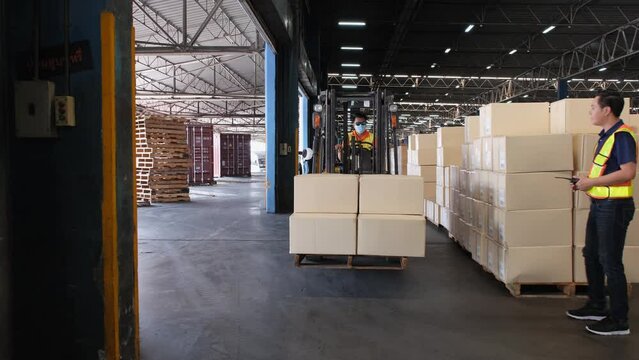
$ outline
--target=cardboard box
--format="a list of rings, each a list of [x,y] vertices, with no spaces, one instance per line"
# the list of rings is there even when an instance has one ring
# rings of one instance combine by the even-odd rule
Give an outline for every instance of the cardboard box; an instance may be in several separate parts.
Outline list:
[[[487,171],[479,171],[479,197],[478,199],[488,204],[490,201],[491,185],[490,183],[491,173]]]
[[[413,134],[408,136],[408,149],[409,151],[413,151],[417,149],[416,143],[417,137],[417,135]]]
[[[298,213],[343,213],[356,214],[358,211],[358,194],[359,188],[357,175],[335,174],[309,174],[295,176],[294,181],[294,211]]]
[[[443,167],[457,165],[455,166],[460,166],[462,161],[462,151],[460,146],[455,146],[457,147],[453,147],[437,148],[437,165]]]
[[[323,214],[301,213],[294,213],[289,219],[290,253],[295,254],[349,255],[356,255],[357,227],[357,214]]]
[[[429,221],[433,222],[434,218],[434,202],[430,200],[426,200],[425,198],[424,202],[424,206],[425,210],[424,209],[425,216]]]
[[[482,170],[493,171],[493,162],[492,164],[493,157],[492,153],[493,149],[493,138],[482,138]]]
[[[483,148],[483,140],[481,139],[477,139],[473,142],[472,147],[472,149],[470,161],[472,170],[481,170],[482,168],[483,160],[483,156],[482,152]]]
[[[451,182],[451,167],[445,167],[444,170],[444,186],[447,187],[452,187]]]
[[[488,199],[487,203],[493,206],[497,206],[497,197],[498,193],[497,190],[499,183],[499,178],[500,174],[492,172],[489,172],[487,176],[488,176],[488,183],[487,187],[488,195]]]
[[[456,190],[460,190],[460,174],[461,170],[459,166],[451,166],[450,169],[450,187]]]
[[[503,248],[495,241],[489,240],[487,243],[487,257],[486,261],[487,265],[486,266],[492,274],[498,277],[499,271],[499,265],[502,260],[503,252]]]
[[[458,190],[451,190],[451,206],[450,208],[452,212],[456,214],[460,214],[460,202],[461,196],[462,196]]]
[[[426,182],[423,184],[424,194],[424,199],[432,200],[434,202],[436,199],[436,188],[437,186],[435,182]]]
[[[443,207],[441,208],[440,209],[440,220],[441,226],[443,226],[446,230],[450,229],[450,212],[448,208]]]
[[[590,209],[591,201],[589,196],[585,192],[581,191],[573,191],[573,207],[576,209],[586,209],[586,210]],[[585,172],[574,172],[573,175],[576,176],[582,176],[587,177],[589,173]]]
[[[470,172],[467,170],[461,170],[460,173],[460,187],[459,185],[460,190],[463,195],[467,196],[469,192]]]
[[[465,127],[464,125],[465,132],[465,143],[469,144],[480,137],[480,116],[465,116]]]
[[[420,149],[413,151],[413,159],[412,164],[423,166],[433,166],[437,165],[437,148],[427,148],[425,149]]]
[[[434,210],[433,211],[433,221],[431,222],[437,226],[439,226],[441,224],[440,217],[440,205],[436,203],[434,203],[433,206]]]
[[[573,135],[573,156],[574,172],[584,171],[586,172],[590,171],[594,157],[595,148],[598,144],[599,136],[590,134]]]
[[[389,215],[370,215],[360,214],[357,221],[358,225],[357,250],[357,255],[396,256],[421,257],[425,257],[426,227],[425,219],[421,216]]]
[[[497,241],[499,234],[499,223],[501,212],[499,209],[489,205],[487,208],[487,222],[486,235],[495,241]]]
[[[436,169],[436,182],[438,186],[444,186],[445,181],[444,176],[445,178],[444,171],[444,167],[437,166]]]
[[[476,229],[472,230],[474,239],[473,238],[471,251],[473,260],[482,266],[487,267],[488,263],[488,238],[483,234]]]
[[[591,124],[589,111],[590,113],[592,98],[585,98],[583,99],[565,99],[554,102],[550,104],[550,131],[554,134],[564,134],[597,133],[602,129]]]
[[[461,169],[466,170],[470,169],[472,168],[471,164],[471,160],[472,144],[471,145],[467,144],[465,144],[461,146],[462,152],[462,160]]]
[[[437,129],[437,147],[441,148],[446,147],[460,147],[464,143],[465,131],[464,127],[441,127]]]
[[[469,224],[467,223],[462,219],[458,222],[458,231],[459,237],[458,241],[464,248],[468,248],[468,245],[462,245],[464,244],[468,244],[470,231],[471,228]]]
[[[444,187],[444,207],[449,208],[451,207],[451,202],[452,192],[450,188],[448,187]]]
[[[573,170],[573,160],[571,154],[573,145],[572,142],[572,135],[543,135],[536,136],[500,137],[493,140],[500,143],[497,147],[499,152],[498,159],[499,159],[494,170],[499,172],[516,173],[551,171],[558,171]]]
[[[543,173],[507,174],[499,174],[497,190],[495,196],[495,206],[505,210],[529,210],[552,209],[568,209],[572,208],[572,189],[570,185],[566,180],[560,179],[556,179],[556,177],[570,177],[572,172],[545,172]]]
[[[566,209],[564,210],[530,210],[510,211],[496,210],[494,213],[498,231],[497,241],[509,247],[559,246],[572,246],[572,210]]]
[[[479,259],[476,259],[475,254],[477,243],[480,242],[481,235],[477,230],[472,227],[471,227],[468,234],[468,241],[463,244],[464,248],[469,252],[470,252],[471,256],[474,261],[476,261]]]
[[[474,200],[474,220],[475,220],[473,225],[483,234],[487,233],[488,211],[488,206],[487,204],[477,200]]]
[[[436,203],[441,206],[445,206],[445,200],[444,187],[442,186],[437,185],[436,190]]]
[[[625,115],[623,118],[624,123],[634,128],[634,129],[636,133],[639,128],[639,114],[628,114],[630,115]],[[628,106],[627,103],[626,106]]]
[[[387,175],[360,175],[359,210],[359,214],[384,214],[407,215],[423,215],[423,211],[424,187],[421,178],[413,176]]]
[[[623,260],[625,273],[628,283],[639,283],[639,246],[626,246],[624,249]],[[583,256],[583,246],[575,246],[573,255],[574,255],[573,261],[574,267],[573,271],[574,275],[574,282],[579,283],[587,283],[587,280],[585,268],[585,260]]]
[[[584,246],[586,239],[586,229],[590,210],[585,210],[577,209],[573,211],[573,244],[579,246]],[[630,223],[627,230],[625,244],[627,246],[639,246],[639,210],[635,210],[633,219]]]
[[[481,175],[481,171],[474,171],[469,173],[470,177],[469,188],[470,196],[474,199],[480,199],[480,191]]]
[[[461,219],[467,221],[468,219],[468,197],[465,196],[460,193],[459,202],[459,210],[458,214],[460,215]]]
[[[437,148],[437,134],[419,134],[415,135],[415,142],[416,146],[415,150],[433,150]]]
[[[481,124],[480,133],[482,137],[511,136],[538,135],[549,134],[550,128],[549,121],[550,123],[549,103],[494,103],[480,108],[480,122]]]
[[[413,176],[417,176],[422,177],[424,182],[436,182],[437,177],[436,170],[436,166],[422,166],[411,164],[408,167],[408,174],[406,175]]]
[[[501,248],[497,250],[504,252],[500,256],[499,273],[498,278],[507,284],[520,283],[531,283],[535,284],[546,283],[566,283],[571,282],[573,277],[572,273],[573,269],[572,262],[572,246],[549,246],[545,247],[517,247]]]

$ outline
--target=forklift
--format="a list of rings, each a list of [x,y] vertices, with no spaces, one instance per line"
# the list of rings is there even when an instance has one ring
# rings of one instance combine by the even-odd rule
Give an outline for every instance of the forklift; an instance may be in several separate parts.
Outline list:
[[[381,174],[397,173],[397,152],[393,151],[395,170],[391,169],[391,148],[398,145],[397,134],[398,126],[397,105],[393,103],[393,95],[386,95],[386,90],[378,89],[374,91],[365,93],[340,92],[334,88],[321,92],[318,98],[318,102],[314,107],[312,122],[314,132],[312,148],[310,152],[313,158],[306,158],[312,162],[310,173],[331,173],[360,174],[364,173]],[[368,130],[374,134],[375,142],[370,156],[364,152],[362,144],[353,137],[349,138],[349,134],[352,130],[353,118],[354,113],[364,114],[368,119],[367,124]],[[342,157],[338,156],[337,144],[343,144]]]

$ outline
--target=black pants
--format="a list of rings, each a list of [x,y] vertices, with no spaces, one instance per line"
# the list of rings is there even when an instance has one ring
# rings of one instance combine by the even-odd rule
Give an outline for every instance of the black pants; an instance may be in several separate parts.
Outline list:
[[[628,316],[628,305],[627,282],[622,260],[627,228],[634,215],[635,207],[633,199],[625,199],[621,200],[593,200],[587,224],[585,247],[583,251],[589,288],[589,299],[596,306],[606,306],[605,289],[605,278],[607,278],[610,298],[610,310],[612,318],[622,321],[626,321]]]

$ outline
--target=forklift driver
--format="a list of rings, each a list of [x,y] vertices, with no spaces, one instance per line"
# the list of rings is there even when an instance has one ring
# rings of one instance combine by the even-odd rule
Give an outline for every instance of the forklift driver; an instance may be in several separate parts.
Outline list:
[[[358,165],[353,163],[353,170],[358,170],[362,173],[372,173],[372,159],[373,149],[375,145],[375,138],[373,133],[369,132],[366,128],[367,116],[361,113],[355,113],[354,115],[353,128],[355,129],[348,134],[348,144],[346,144],[347,152],[346,151],[347,156],[350,156],[353,149],[349,149],[354,142],[355,150],[354,162],[357,161]],[[337,144],[336,148],[338,152],[338,157],[340,161],[343,161],[343,150],[344,144]]]

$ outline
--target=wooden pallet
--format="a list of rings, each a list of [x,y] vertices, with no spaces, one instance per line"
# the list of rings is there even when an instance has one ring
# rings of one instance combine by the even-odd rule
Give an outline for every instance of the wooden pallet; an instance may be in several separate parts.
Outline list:
[[[522,283],[504,284],[512,296],[520,298],[521,297],[571,297],[575,296],[575,284],[571,282],[569,283]]]
[[[294,257],[294,263],[296,267],[309,267],[329,269],[346,269],[369,270],[404,270],[408,264],[408,257],[402,257],[369,256],[353,255],[320,255],[296,254]]]

